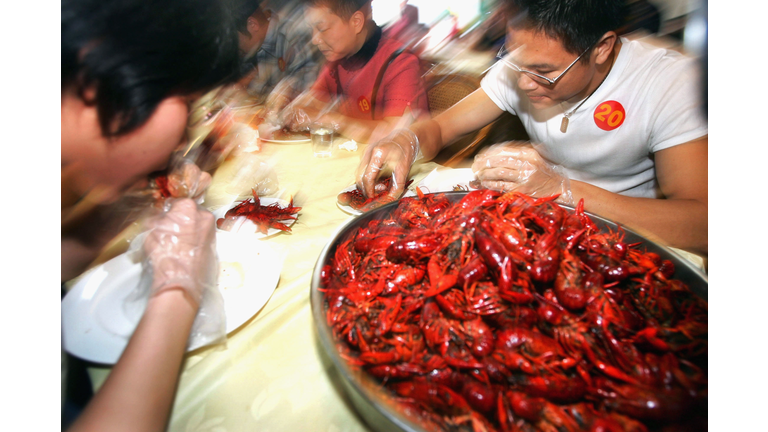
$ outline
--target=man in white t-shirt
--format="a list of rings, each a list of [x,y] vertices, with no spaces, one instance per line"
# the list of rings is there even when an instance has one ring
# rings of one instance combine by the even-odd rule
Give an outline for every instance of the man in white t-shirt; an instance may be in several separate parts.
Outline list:
[[[507,10],[507,40],[499,61],[484,78],[480,89],[433,119],[420,122],[368,147],[358,170],[358,184],[368,194],[381,171],[390,168],[400,191],[412,163],[419,157],[429,159],[457,139],[496,120],[505,110],[520,117],[531,143],[506,143],[490,147],[476,157],[472,169],[485,188],[516,190],[535,196],[560,195],[558,202],[573,205],[583,198],[586,209],[663,243],[706,256],[708,244],[707,229],[707,124],[703,109],[696,62],[680,54],[618,37],[614,30],[621,25],[621,1],[505,0],[502,4]]]

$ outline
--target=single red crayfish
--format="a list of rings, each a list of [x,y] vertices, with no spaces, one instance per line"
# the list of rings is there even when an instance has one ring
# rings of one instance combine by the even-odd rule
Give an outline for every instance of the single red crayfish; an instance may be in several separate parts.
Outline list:
[[[252,190],[253,198],[244,201],[227,211],[224,217],[217,220],[217,228],[226,230],[230,229],[238,218],[244,217],[256,224],[258,232],[263,234],[267,234],[269,228],[290,232],[291,228],[283,222],[297,219],[297,214],[302,208],[293,206],[293,198],[286,207],[281,207],[279,203],[275,203],[267,205],[261,205],[259,196],[255,190]]]

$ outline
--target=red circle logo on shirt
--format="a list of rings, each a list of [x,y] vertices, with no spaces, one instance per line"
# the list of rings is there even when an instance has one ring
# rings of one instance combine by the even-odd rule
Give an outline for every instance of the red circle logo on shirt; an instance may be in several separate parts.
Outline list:
[[[370,107],[370,103],[368,100],[365,96],[361,96],[358,100],[358,106],[361,112],[363,113],[367,113],[370,111],[371,105]]]
[[[594,116],[595,124],[600,128],[606,131],[611,131],[621,126],[626,118],[626,112],[623,106],[618,101],[605,101],[598,105],[594,112]]]

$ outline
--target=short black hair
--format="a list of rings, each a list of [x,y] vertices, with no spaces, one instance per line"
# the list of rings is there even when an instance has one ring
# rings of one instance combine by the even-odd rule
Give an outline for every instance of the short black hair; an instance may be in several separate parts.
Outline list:
[[[623,22],[623,0],[503,0],[506,9],[508,26],[534,30],[561,41],[566,51],[576,54],[580,54],[597,43],[606,32],[618,30]]]
[[[228,12],[219,0],[166,0],[159,2],[139,0],[62,0],[62,92],[73,91],[89,105],[96,106],[102,131],[105,136],[118,136],[134,131],[149,119],[161,101],[172,96],[191,95],[236,80],[238,68],[238,40]],[[95,90],[95,97],[85,98],[86,89]]]
[[[247,19],[253,15],[260,7],[262,0],[227,0],[226,4],[230,8],[236,29],[241,33],[248,35],[250,34],[247,29]]]
[[[369,6],[372,0],[305,0],[305,5],[309,7],[319,7],[323,6],[327,7],[335,14],[342,18],[347,20],[357,11],[362,9],[367,6]]]

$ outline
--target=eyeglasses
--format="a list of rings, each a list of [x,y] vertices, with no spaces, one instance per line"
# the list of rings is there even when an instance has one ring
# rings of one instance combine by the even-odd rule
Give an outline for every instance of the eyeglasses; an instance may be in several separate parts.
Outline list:
[[[568,70],[578,62],[581,57],[589,51],[594,45],[591,46],[583,52],[561,73],[553,79],[547,77],[521,68],[505,58],[510,54],[507,50],[505,45],[502,45],[496,57],[506,66],[518,72],[526,74],[531,79],[541,85],[554,85],[556,81],[560,79]]]

